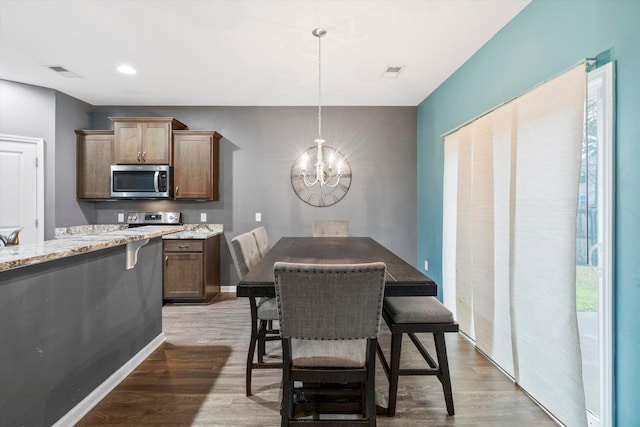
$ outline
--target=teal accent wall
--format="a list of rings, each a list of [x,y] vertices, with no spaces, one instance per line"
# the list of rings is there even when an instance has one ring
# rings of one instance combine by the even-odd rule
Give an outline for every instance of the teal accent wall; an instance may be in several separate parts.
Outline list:
[[[617,426],[637,425],[640,414],[638,399],[640,395],[640,253],[640,26],[640,0],[534,0],[528,6],[418,106],[417,130],[418,142],[418,242],[417,265],[422,266],[425,259],[429,261],[429,274],[441,287],[442,277],[442,224],[443,134],[457,126],[555,76],[589,57],[616,61],[616,97],[614,283],[614,421]]]

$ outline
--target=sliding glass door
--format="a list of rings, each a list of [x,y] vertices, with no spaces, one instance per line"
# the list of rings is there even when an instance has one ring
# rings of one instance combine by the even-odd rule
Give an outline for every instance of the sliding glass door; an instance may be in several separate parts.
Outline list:
[[[593,426],[611,426],[612,373],[611,363],[612,335],[612,217],[613,195],[613,62],[588,73],[585,139],[582,152],[582,170],[580,179],[576,242],[576,303],[583,365],[582,370],[589,424]]]

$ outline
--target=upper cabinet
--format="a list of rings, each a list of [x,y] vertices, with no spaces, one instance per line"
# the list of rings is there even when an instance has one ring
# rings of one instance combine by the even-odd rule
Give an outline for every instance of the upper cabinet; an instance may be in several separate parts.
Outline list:
[[[76,186],[78,199],[110,199],[110,168],[114,160],[114,132],[109,130],[76,130],[77,149],[77,172],[76,176],[77,184]]]
[[[174,118],[168,117],[141,118],[131,117],[114,117],[110,118],[114,123],[114,155],[116,164],[171,164],[172,158],[172,135],[174,130],[187,129],[186,125]]]
[[[174,199],[209,200],[219,200],[219,141],[223,136],[214,131],[202,131],[181,130],[173,132]]]
[[[178,200],[190,200],[211,201],[220,199],[219,180],[219,145],[223,135],[211,130],[186,130],[186,125],[171,117],[113,117],[114,130],[77,130],[77,199],[94,200],[111,199],[111,166],[116,164],[131,165],[173,165],[173,199]]]

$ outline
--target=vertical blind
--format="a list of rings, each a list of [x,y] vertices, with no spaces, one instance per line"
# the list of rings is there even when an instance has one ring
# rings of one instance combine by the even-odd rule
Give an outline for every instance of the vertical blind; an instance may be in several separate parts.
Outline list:
[[[586,82],[585,65],[580,65],[466,125],[445,137],[443,237],[443,273],[444,303],[453,310],[463,332],[476,341],[476,347],[514,378],[517,383],[566,426],[586,426],[586,418],[575,297],[575,250],[576,216],[581,160]]]

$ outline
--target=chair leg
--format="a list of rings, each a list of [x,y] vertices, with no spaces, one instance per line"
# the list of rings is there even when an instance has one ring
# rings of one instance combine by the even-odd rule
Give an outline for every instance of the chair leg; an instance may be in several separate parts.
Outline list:
[[[444,332],[434,332],[434,338],[437,355],[439,370],[438,378],[439,378],[442,384],[448,415],[454,415],[454,408],[451,384],[446,347]]]
[[[397,393],[399,373],[401,349],[402,343],[402,333],[392,333],[391,348],[391,358],[390,363],[389,384],[388,411],[388,416],[395,416]]]
[[[369,357],[368,366],[368,372],[367,376],[365,402],[363,402],[366,406],[366,412],[365,416],[369,422],[370,427],[376,427],[376,415],[375,392],[375,365],[377,341],[378,340],[370,339],[368,345],[368,353]]]
[[[251,387],[251,382],[253,363],[255,352],[256,343],[258,339],[257,309],[257,305],[254,297],[249,298],[250,302],[251,316],[251,335],[249,348],[247,357],[246,374],[246,396],[252,396]]]
[[[289,340],[282,340],[283,364],[282,384],[283,388],[282,393],[281,416],[281,427],[287,427],[294,414],[294,385],[290,377],[291,361],[290,357],[291,351]]]
[[[259,320],[259,326],[257,338],[258,358],[258,363],[264,363],[264,356],[266,352],[265,342],[265,338],[268,325],[268,321],[264,320]]]

